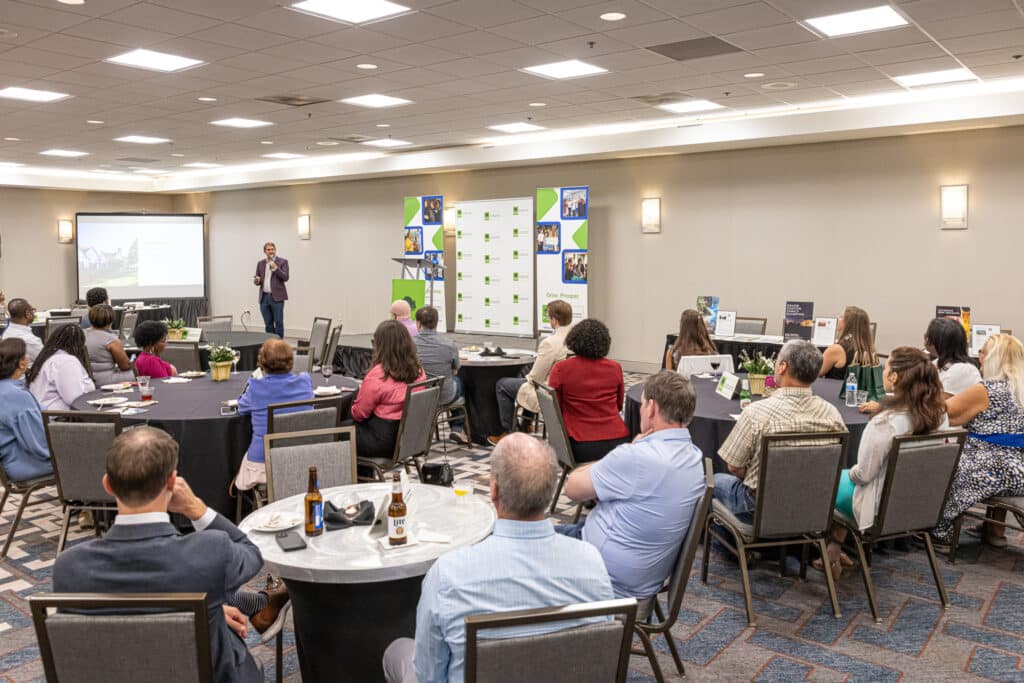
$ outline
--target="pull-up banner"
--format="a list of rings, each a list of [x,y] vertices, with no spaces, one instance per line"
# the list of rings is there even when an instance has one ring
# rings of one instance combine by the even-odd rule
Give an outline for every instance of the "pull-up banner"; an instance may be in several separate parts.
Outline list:
[[[588,317],[588,238],[589,186],[538,188],[536,195],[536,219],[535,232],[537,289],[537,317],[539,330],[551,331],[546,309],[548,302],[559,298],[572,305],[574,321]]]
[[[444,230],[443,226],[444,204],[443,196],[438,195],[404,197],[404,254],[408,257],[420,257],[444,266],[443,250],[444,246]],[[430,273],[424,272],[420,279],[426,281],[423,291],[423,298],[418,302],[417,307],[431,305],[431,285],[433,285],[433,307],[438,310],[439,318],[438,329],[442,331],[446,330],[445,300],[445,273],[438,274],[432,284]]]

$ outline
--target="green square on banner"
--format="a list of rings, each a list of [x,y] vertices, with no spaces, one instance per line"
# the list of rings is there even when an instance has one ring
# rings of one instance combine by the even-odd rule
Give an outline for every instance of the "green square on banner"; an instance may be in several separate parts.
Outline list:
[[[391,301],[404,300],[408,302],[413,313],[425,303],[425,291],[426,281],[422,280],[400,279],[392,280]]]
[[[460,270],[458,273],[457,271],[457,280],[461,281],[462,279],[462,274]]]
[[[485,318],[484,323],[485,328],[490,328],[491,324],[491,323],[490,319],[486,319]]]
[[[486,285],[490,285],[491,281],[491,280],[490,276],[485,276],[484,279],[484,284]]]
[[[512,256],[513,260],[518,260],[519,258],[519,252],[518,250],[514,250],[512,253]]]
[[[457,238],[462,239],[463,237],[463,232],[460,228],[458,231],[457,229]],[[460,211],[460,215],[461,217],[461,213]]]
[[[417,196],[413,197],[404,197],[404,208],[405,226],[408,227],[415,225],[414,221],[421,208],[421,198]]]
[[[457,316],[458,322],[463,322],[463,315],[462,313],[458,313]]]
[[[457,292],[457,301],[461,302],[463,299],[463,295],[460,291],[458,294]]]
[[[579,249],[588,249],[588,221],[584,220],[578,229],[572,235],[573,240]]]
[[[514,228],[513,231],[513,237],[518,239],[520,232],[518,228]]]
[[[520,320],[518,316],[514,316],[513,319],[513,324],[517,326],[519,325],[519,322]]]
[[[513,206],[513,216],[518,216],[519,214],[519,207],[517,206]],[[518,232],[516,229],[515,233],[517,234]]]
[[[458,251],[457,254],[457,258],[461,260],[463,257],[463,253],[462,251]]]
[[[489,221],[490,217],[490,213],[486,211],[484,213],[484,219],[485,221]]]
[[[457,216],[458,218],[462,218],[463,213],[461,209],[459,209],[461,208],[457,209]]]
[[[517,294],[513,294],[513,302],[514,304],[518,304],[519,302],[519,295]]]
[[[484,258],[484,263],[486,264],[490,264],[490,255],[485,255]]]
[[[490,234],[488,233],[484,233],[484,241],[486,242],[490,242]]]
[[[513,282],[518,282],[519,280],[519,274],[518,272],[514,272],[513,275]]]

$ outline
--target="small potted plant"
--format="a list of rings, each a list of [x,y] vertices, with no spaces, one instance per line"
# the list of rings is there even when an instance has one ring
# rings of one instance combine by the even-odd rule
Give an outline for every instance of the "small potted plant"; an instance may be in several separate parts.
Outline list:
[[[185,339],[187,336],[186,322],[182,319],[178,319],[174,320],[166,320],[164,321],[168,329],[168,339],[180,341]]]
[[[211,373],[211,377],[213,381],[227,381],[230,377],[231,367],[235,359],[233,350],[227,346],[219,345],[213,347],[210,351],[209,362]]]
[[[740,367],[747,372],[750,386],[750,391],[752,395],[765,395],[765,381],[767,377],[774,374],[774,365],[775,361],[774,356],[766,356],[756,350],[752,358],[745,349],[740,352]]]

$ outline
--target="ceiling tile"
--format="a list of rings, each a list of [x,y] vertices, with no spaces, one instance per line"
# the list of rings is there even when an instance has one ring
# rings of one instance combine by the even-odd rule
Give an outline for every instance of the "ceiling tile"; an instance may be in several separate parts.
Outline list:
[[[356,53],[367,53],[401,46],[413,42],[401,38],[358,27],[353,27],[311,38],[312,41]]]
[[[69,69],[85,65],[93,61],[93,59],[26,47],[17,47],[3,53],[3,59],[11,61],[19,61],[27,64],[64,69]]]
[[[792,18],[775,9],[765,2],[753,2],[748,4],[703,13],[686,17],[686,22],[701,30],[717,35],[761,28],[791,22]]]
[[[636,26],[614,29],[606,31],[607,35],[614,39],[644,48],[669,43],[705,37],[707,33],[676,19],[669,19]]]
[[[489,29],[494,33],[528,45],[533,45],[586,35],[589,31],[581,26],[553,16],[544,16],[496,26]]]
[[[507,66],[494,64],[481,59],[466,58],[437,64],[434,64],[431,68],[436,71],[448,74],[452,76],[463,78],[469,78],[494,74],[509,70]]]
[[[173,9],[145,2],[141,2],[105,16],[107,20],[138,27],[146,28],[158,26],[164,31],[180,34],[187,34],[206,29],[219,24],[219,20]]]
[[[644,3],[660,10],[675,17],[681,17],[705,13],[710,11],[748,4],[752,0],[643,0]]]
[[[428,65],[458,59],[461,55],[440,48],[422,44],[414,44],[381,51],[373,55],[411,66],[417,66]]]
[[[1017,28],[1024,28],[1024,14],[1014,8],[1009,10],[998,11],[931,22],[924,22],[923,26],[930,35],[939,40],[1006,30]]]
[[[289,37],[256,29],[234,23],[223,23],[211,28],[191,34],[192,38],[244,49],[263,48],[283,43],[289,42]]]
[[[865,67],[865,63],[852,54],[815,60],[792,62],[787,62],[781,66],[796,75],[818,74]]]
[[[63,71],[57,67],[52,67],[30,64],[19,61],[11,61],[0,58],[0,75],[22,79],[33,79],[45,77]],[[1,80],[5,87],[10,84],[10,79],[5,78]]]
[[[288,43],[260,50],[265,54],[284,57],[309,64],[316,65],[339,60],[354,56],[355,53],[306,40],[297,46],[296,43]]]
[[[156,43],[166,41],[175,37],[173,34],[122,24],[101,19],[93,19],[63,30],[62,33],[98,41],[134,47],[149,47]],[[116,52],[110,56],[115,56]]]
[[[276,0],[152,0],[153,3],[178,10],[215,18],[225,21],[231,21],[246,16],[251,16],[256,13],[272,9],[280,3]]]
[[[879,67],[879,71],[891,77],[913,74],[925,73],[935,71],[947,70],[960,68],[961,64],[956,60],[947,56],[925,60],[918,60],[899,63]]]
[[[336,31],[344,25],[283,7],[238,19],[237,23],[253,28],[289,36],[295,38],[306,38]]]
[[[816,42],[821,39],[795,22],[765,28],[723,35],[722,39],[745,50],[755,50],[803,43]]]
[[[115,45],[108,42],[101,42],[58,33],[54,33],[30,43],[29,47],[76,56],[93,60],[98,59],[104,59],[123,51],[127,48],[123,45]]]
[[[873,68],[862,68],[807,75],[807,80],[825,86],[830,86],[851,83],[878,80],[881,75],[886,75]]]
[[[770,0],[771,4],[781,11],[786,13],[798,21],[813,18],[874,7],[884,4],[884,0]]]
[[[934,43],[930,42],[856,53],[858,58],[872,65],[892,64],[901,62],[939,57],[948,54]]]
[[[282,72],[278,75],[318,84],[326,84],[339,83],[360,78],[361,74],[347,72],[342,70],[331,68],[325,65],[308,65],[293,70]]]
[[[647,24],[672,18],[667,14],[637,0],[607,0],[598,4],[558,12],[558,16],[566,20],[585,27],[596,32],[605,32],[615,28],[622,28]],[[625,14],[625,18],[614,22],[610,22],[600,19],[601,15],[608,12],[617,12]]]
[[[281,57],[257,52],[253,52],[219,60],[217,65],[262,74],[274,74],[303,67],[302,63]]]
[[[814,42],[756,50],[752,53],[766,63],[775,64],[790,62],[823,59],[845,54],[829,41],[818,41]]]
[[[372,24],[373,30],[387,35],[396,36],[414,42],[423,42],[434,39],[467,32],[473,29],[456,21],[440,18],[424,12],[416,12]]]
[[[524,47],[523,43],[499,36],[489,31],[478,30],[452,36],[431,40],[424,44],[455,52],[461,55],[472,56],[487,55],[493,53],[516,49]]]
[[[793,104],[798,104],[839,99],[839,95],[826,88],[810,88],[808,89],[774,92],[773,96],[786,103]]]
[[[446,19],[470,26],[485,28],[502,24],[524,20],[541,15],[540,11],[522,4],[513,0],[505,0],[495,3],[485,3],[478,0],[457,0],[431,8],[430,13]]]
[[[88,17],[83,15],[54,9],[52,3],[49,7],[43,6],[35,6],[9,0],[0,0],[0,17],[6,27],[7,23],[50,31],[59,31],[87,21]]]
[[[904,88],[893,81],[888,79],[881,79],[852,83],[832,85],[831,89],[844,95],[852,97],[893,92],[906,90]]]
[[[899,9],[914,19],[921,22],[928,22],[967,16],[972,14],[1009,9],[1013,8],[1012,0],[971,0],[967,2],[960,0],[915,0],[910,2],[905,1],[900,3]]]
[[[629,51],[598,56],[588,61],[611,71],[624,71],[665,64],[675,64],[674,60],[646,49],[633,49]]]
[[[1024,29],[1015,29],[974,36],[948,39],[943,41],[943,46],[958,56],[966,53],[986,51],[1001,48],[1019,48],[1024,45]]]
[[[565,58],[571,58],[593,63],[593,59],[602,55],[633,51],[635,47],[628,43],[622,42],[600,34],[589,34],[583,36],[539,44],[541,48],[561,55]]]
[[[859,52],[921,43],[927,41],[928,37],[914,26],[908,26],[838,38],[834,38],[829,41],[839,48],[849,52]]]

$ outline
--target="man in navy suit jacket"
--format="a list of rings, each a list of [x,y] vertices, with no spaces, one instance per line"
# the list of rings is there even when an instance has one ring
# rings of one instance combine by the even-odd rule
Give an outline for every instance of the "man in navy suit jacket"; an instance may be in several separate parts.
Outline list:
[[[103,538],[73,546],[58,556],[52,573],[55,592],[137,593],[164,592],[206,593],[214,681],[230,683],[262,682],[262,673],[239,634],[245,631],[245,618],[225,601],[261,570],[262,558],[259,549],[232,523],[208,507],[191,490],[185,480],[177,476],[178,445],[168,434],[155,428],[141,427],[121,433],[108,452],[103,487],[118,500],[118,516]],[[197,533],[182,535],[170,522],[168,511],[183,514],[190,519]]]
[[[265,259],[261,259],[257,264],[253,283],[259,287],[259,301],[260,309],[264,319],[266,332],[276,334],[283,339],[284,333],[283,314],[284,304],[288,297],[285,283],[289,280],[289,271],[288,260],[276,256],[276,245],[272,242],[267,242],[264,246]]]

